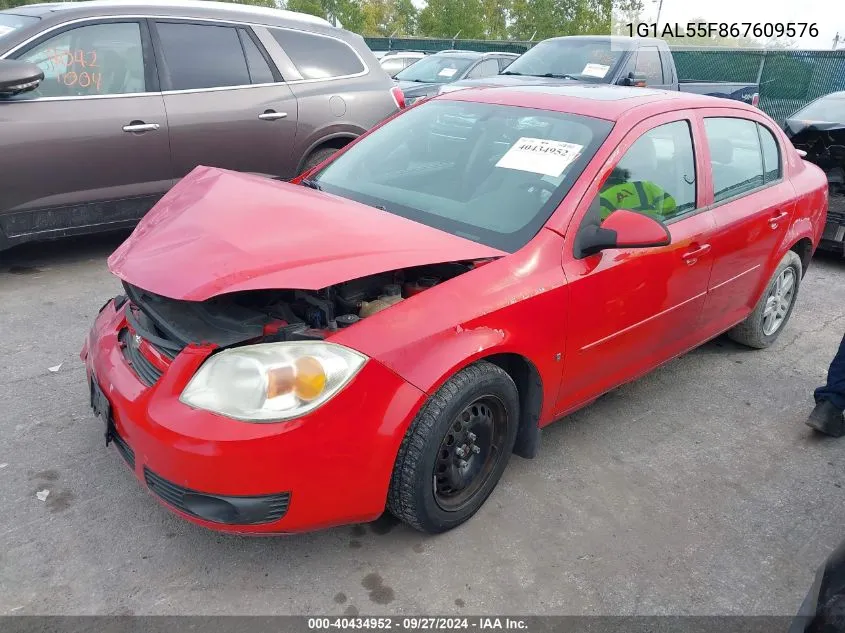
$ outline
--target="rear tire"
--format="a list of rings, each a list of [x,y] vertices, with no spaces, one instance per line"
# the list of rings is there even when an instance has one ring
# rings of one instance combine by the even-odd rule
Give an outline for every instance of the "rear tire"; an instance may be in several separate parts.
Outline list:
[[[427,401],[410,426],[401,444],[394,467],[388,494],[388,508],[393,515],[420,531],[431,533],[440,533],[456,527],[467,520],[479,509],[498,483],[512,452],[518,428],[519,402],[517,388],[509,375],[495,364],[480,360],[455,374]]]
[[[325,147],[316,150],[309,155],[306,159],[303,168],[303,172],[307,171],[318,165],[339,151],[339,148],[329,147]]]
[[[800,257],[793,251],[788,251],[783,257],[771,278],[762,296],[752,312],[745,320],[727,333],[730,339],[754,349],[762,349],[771,346],[785,328],[795,305],[802,276],[802,263]]]

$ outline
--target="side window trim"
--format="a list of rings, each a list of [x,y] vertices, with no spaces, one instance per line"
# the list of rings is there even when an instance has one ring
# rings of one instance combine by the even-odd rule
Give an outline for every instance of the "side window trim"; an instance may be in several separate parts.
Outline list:
[[[764,179],[764,184],[768,185],[778,183],[784,178],[783,155],[778,137],[768,126],[758,121],[754,121],[757,125],[757,131],[761,149],[761,157],[763,161]],[[766,167],[765,169],[765,155],[763,151],[763,135],[764,131],[771,135],[777,153],[778,167],[778,178],[765,182]]]
[[[725,204],[731,203],[747,196],[755,194],[769,187],[779,184],[784,180],[783,155],[777,134],[772,133],[778,150],[780,174],[778,178],[732,196],[718,201],[715,200],[715,184],[713,180],[712,162],[708,162],[709,176],[708,184],[709,188],[710,203],[704,209],[712,211]],[[768,127],[755,118],[742,117],[742,113],[734,111],[727,111],[723,113],[713,113],[701,114],[702,131],[704,143],[708,142],[704,129],[704,122],[709,118],[733,118],[743,120],[755,124],[761,151],[761,166],[765,171],[762,154],[762,142],[760,138],[759,126]]]
[[[105,17],[72,21],[46,30],[6,53],[0,59],[17,59],[50,39],[77,28],[114,23],[131,23],[138,24],[140,34],[144,69],[145,91],[141,92],[113,94],[40,97],[18,101],[18,103],[48,101],[60,101],[94,99],[110,99],[160,94],[160,86],[154,49],[147,19],[140,17],[129,17],[111,16]]]
[[[247,69],[252,81],[252,70],[249,63],[249,58],[245,50],[243,38],[247,37],[254,43],[262,57],[267,64],[273,77],[273,83],[284,83],[284,78],[278,69],[261,42],[257,37],[252,28],[246,26],[238,27],[238,34],[244,56],[247,62]],[[253,81],[251,85],[269,85],[257,83]]]

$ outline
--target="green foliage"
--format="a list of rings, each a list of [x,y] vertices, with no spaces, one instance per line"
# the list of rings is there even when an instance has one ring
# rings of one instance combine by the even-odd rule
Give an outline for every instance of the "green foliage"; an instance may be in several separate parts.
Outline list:
[[[610,32],[611,12],[611,0],[513,0],[512,16],[513,20],[509,31],[512,38],[529,40],[533,35],[538,40],[556,36],[590,34],[606,34]]]
[[[419,35],[431,37],[439,37],[450,38],[459,32],[462,39],[481,39],[485,37],[485,26],[482,0],[428,0],[426,7],[419,12]]]
[[[362,4],[363,21],[361,34],[371,36],[387,36],[394,35],[399,37],[413,35],[416,30],[417,10],[411,0],[365,0]]]

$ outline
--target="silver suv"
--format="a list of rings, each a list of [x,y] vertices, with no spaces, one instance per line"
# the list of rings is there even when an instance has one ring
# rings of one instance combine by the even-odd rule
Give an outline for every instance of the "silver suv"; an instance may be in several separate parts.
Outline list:
[[[0,249],[25,241],[131,226],[178,180],[200,164],[288,179],[322,160],[403,106],[402,96],[359,35],[334,27],[320,18],[278,10],[195,0],[155,1],[96,0],[84,2],[29,5],[0,12],[0,202]]]

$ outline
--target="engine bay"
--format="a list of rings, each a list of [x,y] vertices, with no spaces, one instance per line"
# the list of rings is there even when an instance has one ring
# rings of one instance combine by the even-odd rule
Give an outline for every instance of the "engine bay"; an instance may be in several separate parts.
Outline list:
[[[202,302],[175,300],[157,295],[126,283],[124,287],[130,303],[126,313],[127,321],[136,333],[172,357],[187,345],[209,343],[223,348],[246,342],[263,342],[309,340],[322,340],[337,330],[353,326],[357,322],[437,285],[490,261],[480,260],[467,262],[451,262],[390,271],[344,282],[317,291],[292,289],[247,291],[217,296]]]

